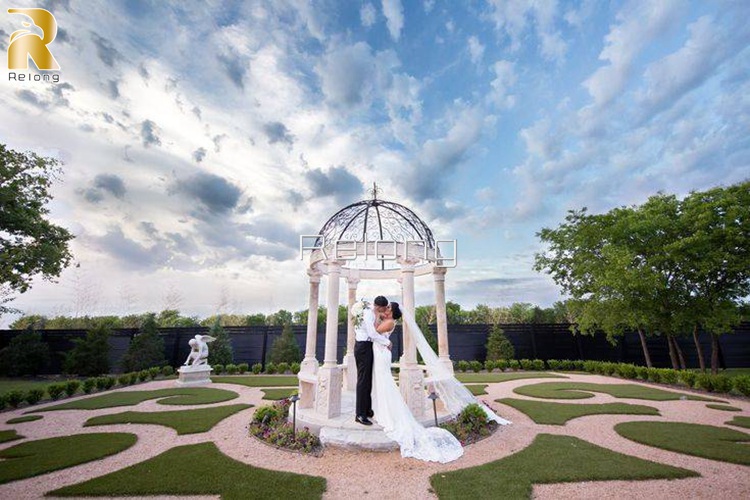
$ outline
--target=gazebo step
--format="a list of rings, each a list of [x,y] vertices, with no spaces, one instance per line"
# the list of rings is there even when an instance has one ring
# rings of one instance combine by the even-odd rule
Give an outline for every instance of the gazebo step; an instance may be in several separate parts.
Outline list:
[[[332,446],[354,450],[385,451],[397,450],[399,448],[397,443],[386,436],[380,427],[375,428],[359,429],[328,427],[322,427],[320,431],[320,439],[322,444],[326,446]]]

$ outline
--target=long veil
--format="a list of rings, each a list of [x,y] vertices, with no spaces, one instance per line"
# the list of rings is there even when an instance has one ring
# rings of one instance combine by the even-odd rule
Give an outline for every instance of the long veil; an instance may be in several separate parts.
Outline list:
[[[438,357],[429,344],[414,319],[409,312],[402,310],[402,318],[409,336],[414,342],[423,360],[435,391],[451,414],[456,415],[460,413],[463,408],[473,403],[479,404],[487,415],[488,419],[496,422],[501,425],[506,425],[512,423],[496,415],[490,408],[478,401],[468,389],[454,377],[452,373],[440,363]]]

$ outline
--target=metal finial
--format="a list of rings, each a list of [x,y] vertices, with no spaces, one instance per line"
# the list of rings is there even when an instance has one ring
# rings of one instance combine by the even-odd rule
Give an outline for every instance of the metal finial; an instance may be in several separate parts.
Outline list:
[[[377,186],[376,182],[373,182],[373,190],[372,188],[371,193],[374,201],[375,200],[377,199],[377,195],[380,191]]]

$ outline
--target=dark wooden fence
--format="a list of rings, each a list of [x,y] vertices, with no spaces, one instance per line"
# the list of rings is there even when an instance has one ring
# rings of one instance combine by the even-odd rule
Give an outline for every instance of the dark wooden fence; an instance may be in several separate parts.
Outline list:
[[[636,333],[627,333],[615,347],[608,343],[603,334],[592,336],[572,335],[567,324],[506,324],[501,326],[514,347],[517,359],[584,359],[623,362],[645,365],[639,338]],[[235,363],[263,363],[275,339],[280,337],[282,330],[281,326],[248,326],[244,327],[225,327],[232,341]],[[452,360],[484,360],[486,356],[486,344],[491,325],[464,324],[449,326],[450,355]],[[750,322],[737,326],[733,333],[720,336],[720,365],[725,368],[750,367]],[[183,364],[190,350],[188,342],[195,334],[208,334],[208,328],[202,327],[160,328],[165,344],[165,356],[172,366]],[[71,339],[84,337],[86,332],[82,330],[39,330],[53,353],[52,361],[45,373],[60,373],[64,353],[74,347]],[[110,364],[115,372],[119,371],[120,361],[137,329],[117,329],[110,336]],[[670,367],[668,348],[662,337],[647,339],[654,366]],[[691,336],[678,339],[689,367],[698,367],[697,354]],[[339,325],[337,355],[341,361],[346,349],[346,325]],[[306,325],[292,326],[301,351],[305,355]],[[325,328],[318,328],[316,355],[322,362],[325,346]],[[711,345],[710,336],[702,332],[699,337],[706,362],[710,361]],[[393,358],[397,359],[402,347],[402,331],[398,326],[392,337],[394,343]],[[0,330],[0,348],[6,347],[11,338],[23,332],[19,330]],[[430,328],[435,332],[435,325]]]

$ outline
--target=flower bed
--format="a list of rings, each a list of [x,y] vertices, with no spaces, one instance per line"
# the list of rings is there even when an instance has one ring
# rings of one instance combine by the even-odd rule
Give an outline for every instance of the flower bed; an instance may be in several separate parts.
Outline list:
[[[489,436],[495,432],[499,426],[495,421],[489,421],[485,412],[478,404],[470,404],[464,408],[456,418],[440,425],[440,427],[449,431],[456,437],[463,446],[475,443]]]
[[[318,437],[310,432],[308,428],[298,429],[295,434],[292,423],[287,422],[291,403],[289,399],[283,399],[270,405],[261,407],[257,409],[249,426],[250,434],[262,441],[277,448],[318,456],[322,455],[323,447]]]

